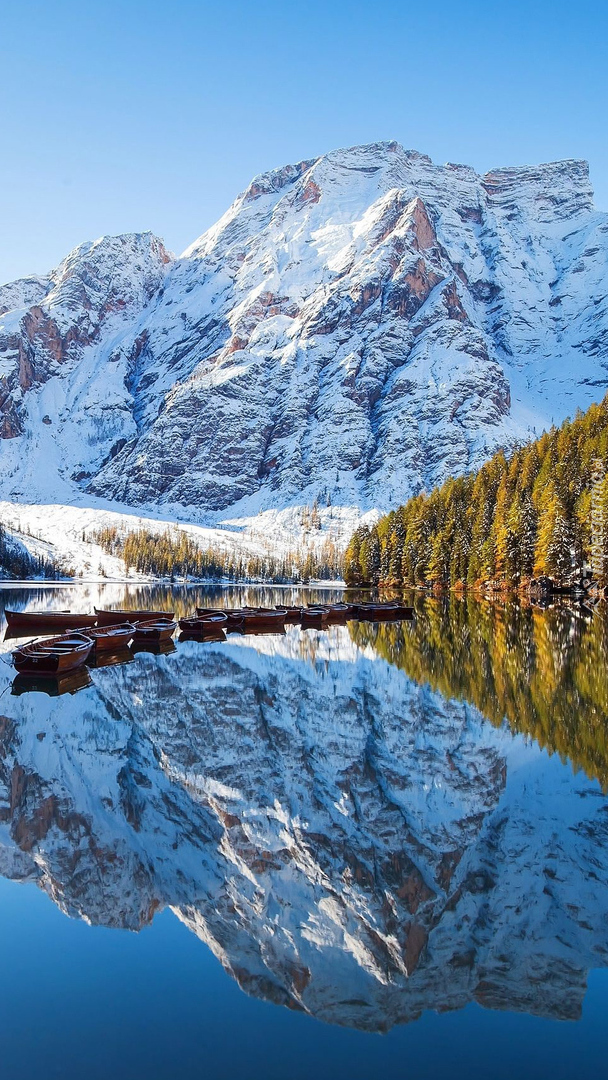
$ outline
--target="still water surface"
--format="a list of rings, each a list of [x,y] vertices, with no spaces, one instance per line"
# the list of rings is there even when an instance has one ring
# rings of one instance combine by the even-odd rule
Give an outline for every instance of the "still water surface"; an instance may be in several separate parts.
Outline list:
[[[417,597],[414,624],[351,624],[324,632],[288,627],[285,635],[234,637],[219,643],[181,643],[168,655],[140,653],[128,663],[92,670],[90,686],[61,696],[11,693],[14,671],[0,663],[0,1039],[2,1076],[79,1078],[253,1078],[496,1077],[565,1078],[604,1073],[608,1049],[605,1015],[608,998],[608,700],[606,615],[572,608],[532,609]],[[168,605],[184,615],[196,605],[290,602],[296,592],[270,589],[132,589],[110,586],[0,591],[0,632],[4,607],[91,609],[93,604]],[[305,602],[322,596],[311,591],[296,594]]]

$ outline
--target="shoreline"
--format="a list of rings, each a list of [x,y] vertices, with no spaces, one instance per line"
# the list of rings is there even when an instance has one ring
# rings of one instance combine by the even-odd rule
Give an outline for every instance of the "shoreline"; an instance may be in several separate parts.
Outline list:
[[[79,578],[62,580],[36,579],[0,579],[0,590],[4,588],[57,588],[66,586],[97,585],[123,585],[135,587],[157,586],[190,587],[210,586],[222,588],[235,587],[270,587],[280,589],[306,588],[323,589],[348,589],[343,580],[330,581],[324,580],[305,582],[285,582],[277,583],[267,580],[236,581],[224,580],[219,582],[208,579],[190,579],[181,581],[164,578],[149,578],[138,580],[122,578]]]

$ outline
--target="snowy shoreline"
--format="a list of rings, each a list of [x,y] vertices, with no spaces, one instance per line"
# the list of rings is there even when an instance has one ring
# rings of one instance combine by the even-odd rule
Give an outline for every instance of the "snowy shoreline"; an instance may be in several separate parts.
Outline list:
[[[311,580],[307,582],[288,582],[276,583],[269,579],[233,580],[218,581],[208,578],[181,580],[171,580],[165,577],[153,578],[75,578],[51,580],[38,578],[14,580],[0,578],[0,588],[16,588],[29,589],[33,586],[49,588],[98,584],[134,586],[140,587],[159,585],[177,587],[189,587],[212,586],[217,588],[252,587],[270,587],[278,589],[345,589],[349,586],[342,580]]]

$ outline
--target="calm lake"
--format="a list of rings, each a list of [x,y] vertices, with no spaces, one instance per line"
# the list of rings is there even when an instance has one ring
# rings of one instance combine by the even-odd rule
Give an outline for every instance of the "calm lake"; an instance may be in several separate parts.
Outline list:
[[[183,642],[164,655],[142,652],[91,672],[73,693],[23,692],[7,663],[0,663],[0,1056],[2,1080],[56,1077],[65,1080],[365,1080],[380,1078],[569,1078],[605,1074],[608,1051],[608,678],[608,613],[566,606],[538,608],[416,596],[416,621],[391,624],[351,623],[324,631],[287,627],[285,634],[230,636],[224,642]],[[0,587],[0,635],[5,636],[4,608],[92,610],[93,605],[168,607],[185,616],[198,604],[229,606],[343,599],[336,590],[107,586]],[[15,641],[2,641],[5,662]]]

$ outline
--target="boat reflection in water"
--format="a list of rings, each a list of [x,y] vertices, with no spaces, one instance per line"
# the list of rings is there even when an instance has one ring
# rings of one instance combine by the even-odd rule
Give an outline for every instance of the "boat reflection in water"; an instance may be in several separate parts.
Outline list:
[[[96,669],[132,663],[135,658],[134,652],[130,647],[126,647],[112,651],[102,651],[92,653],[87,662],[87,667]]]
[[[129,647],[133,655],[140,653],[147,653],[158,656],[165,656],[175,652],[176,648],[175,641],[171,638],[163,640],[147,640],[144,638],[138,640],[134,639]]]
[[[11,695],[20,696],[27,693],[33,692],[46,694],[50,697],[56,697],[65,694],[73,694],[92,685],[91,675],[86,667],[84,667],[56,676],[43,676],[19,674],[15,677],[11,685]]]
[[[179,643],[190,641],[195,641],[199,643],[214,643],[226,641],[226,636],[223,630],[209,630],[200,633],[182,630],[177,639]]]
[[[13,640],[17,640],[24,642],[32,640],[32,629],[27,630],[20,628],[13,628],[7,625],[2,640],[6,641]],[[52,626],[44,625],[36,628],[35,633],[36,637],[53,636],[58,632]]]
[[[457,1010],[474,1001],[490,1008],[571,1020],[580,1017],[588,971],[608,964],[608,832],[606,828],[608,761],[606,730],[605,632],[599,622],[586,623],[576,612],[491,609],[481,604],[419,600],[416,622],[337,626],[319,630],[289,626],[285,634],[233,635],[222,641],[163,643],[153,654],[95,671],[94,685],[71,705],[39,696],[34,706],[11,698],[0,739],[0,801],[6,808],[4,873],[38,881],[63,910],[92,924],[138,930],[169,907],[248,993],[338,1024],[378,1032],[416,1019],[427,1010]],[[14,775],[29,777],[27,787],[13,784]],[[46,731],[43,757],[36,734]]]

